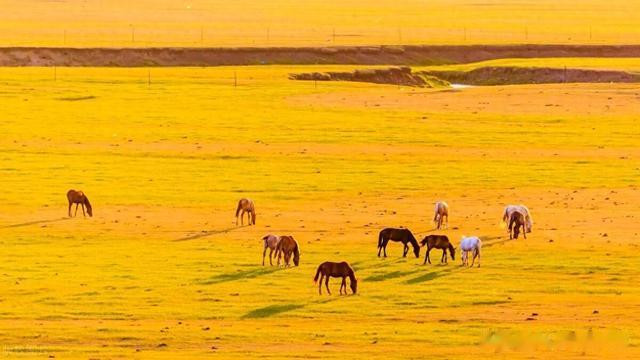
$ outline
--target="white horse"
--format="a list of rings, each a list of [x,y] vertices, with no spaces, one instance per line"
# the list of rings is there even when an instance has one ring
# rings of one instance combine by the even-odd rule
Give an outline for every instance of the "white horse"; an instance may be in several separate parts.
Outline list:
[[[275,250],[276,250],[277,246],[280,241],[280,236],[277,236],[272,234],[268,234],[262,238],[264,247],[263,254],[262,265],[264,266],[265,262],[265,258],[267,249],[268,247],[270,250],[269,256],[270,258],[270,264],[272,267],[272,255]]]
[[[480,256],[482,244],[481,240],[475,236],[471,236],[469,237],[463,237],[460,243],[461,256],[462,262],[462,266],[468,266],[468,260],[469,252],[473,252],[473,259],[471,265],[473,267],[476,257],[478,258],[478,267],[480,267]]]
[[[442,225],[443,219],[445,216],[446,218],[446,228],[448,228],[449,212],[449,208],[447,203],[443,201],[439,201],[435,203],[435,212],[433,221],[436,225],[437,229],[440,229]]]
[[[525,217],[526,227],[526,232],[529,233],[532,231],[533,221],[529,210],[526,206],[522,205],[507,205],[504,210],[502,219],[503,223],[508,225],[510,221],[511,217],[513,213],[518,212],[522,213]],[[511,231],[508,228],[507,226],[507,231]]]

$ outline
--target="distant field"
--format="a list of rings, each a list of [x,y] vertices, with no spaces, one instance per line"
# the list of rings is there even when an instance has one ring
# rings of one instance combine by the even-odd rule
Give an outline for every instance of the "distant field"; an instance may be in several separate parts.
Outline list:
[[[561,68],[565,67],[570,68],[590,69],[599,70],[619,70],[631,72],[640,72],[640,59],[636,58],[530,58],[526,59],[501,59],[477,62],[466,64],[445,65],[437,66],[414,67],[414,70],[445,70],[468,71],[483,67],[544,67]]]
[[[499,43],[640,44],[640,3],[626,0],[589,0],[583,1],[561,0],[515,1],[483,0],[443,0],[367,1],[363,0],[333,1],[313,0],[304,2],[288,0],[254,1],[154,0],[125,1],[119,0],[91,1],[74,0],[56,1],[18,1],[1,0],[0,5],[0,46],[7,46],[216,46],[292,46],[398,44],[489,44]]]
[[[289,72],[353,70],[353,66],[259,66],[204,68],[0,68],[0,176],[3,186],[0,205],[0,354],[13,358],[200,358],[213,355],[240,358],[419,358],[590,359],[638,357],[640,342],[640,295],[637,252],[640,152],[638,145],[637,104],[640,88],[633,84],[560,84],[429,90],[358,83],[318,83],[286,80]],[[401,245],[389,244],[387,260],[376,258],[377,231],[386,226],[407,226],[420,236],[432,231],[432,202],[444,198],[451,206],[451,229],[444,231],[457,243],[461,235],[479,234],[486,242],[480,269],[460,269],[458,258],[448,265],[421,266],[423,258],[401,258]],[[360,280],[358,296],[338,297],[339,282],[332,280],[333,296],[319,296],[312,279],[316,266],[325,259],[351,261]],[[261,237],[267,233],[292,234],[301,242],[301,267],[288,269],[261,267]],[[506,203],[527,203],[534,214],[534,231],[527,240],[509,241],[498,219]],[[65,193],[68,188],[84,189],[94,205],[95,217],[67,219]],[[237,198],[253,197],[258,208],[258,226],[236,228],[232,217]]]

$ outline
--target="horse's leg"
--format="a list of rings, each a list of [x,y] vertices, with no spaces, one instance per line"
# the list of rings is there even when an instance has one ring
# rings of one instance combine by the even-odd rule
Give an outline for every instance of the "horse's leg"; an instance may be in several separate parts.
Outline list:
[[[345,279],[343,276],[339,291],[339,294],[342,295],[342,290],[345,285],[346,285],[345,283]]]
[[[408,243],[404,243],[403,256],[403,257],[407,257],[406,256],[409,250]]]
[[[273,266],[272,259],[272,255],[274,250],[272,249],[270,249],[270,255],[269,253],[270,259],[270,266]]]
[[[431,264],[430,257],[430,253],[431,249],[429,246],[426,253],[425,262],[426,263],[427,261],[430,265]]]
[[[75,214],[74,212],[74,217],[78,215],[77,214],[79,203],[76,203]]]
[[[318,280],[319,288],[319,295],[322,295],[322,291],[321,293],[322,288],[322,284],[324,276],[324,273],[321,272],[319,282]]]
[[[325,281],[325,286],[327,291],[330,296],[331,294],[331,293],[328,285],[330,277],[328,276],[330,275],[327,275]]]
[[[525,239],[527,239],[526,233],[527,233],[526,225],[524,224],[522,225],[523,231],[524,240]]]
[[[386,251],[386,247],[388,243],[388,241],[390,240],[387,239],[383,240],[383,244],[382,244],[384,256],[386,258],[387,256]]]
[[[443,249],[443,254],[441,258],[441,263],[446,263],[446,249]]]
[[[84,203],[81,203],[81,207],[83,212],[83,217],[86,217],[85,208],[85,207]]]
[[[265,259],[267,247],[265,246],[263,250],[262,266],[266,265],[265,264]]]
[[[68,216],[71,217],[71,211],[72,203],[73,202],[69,201],[68,210]]]

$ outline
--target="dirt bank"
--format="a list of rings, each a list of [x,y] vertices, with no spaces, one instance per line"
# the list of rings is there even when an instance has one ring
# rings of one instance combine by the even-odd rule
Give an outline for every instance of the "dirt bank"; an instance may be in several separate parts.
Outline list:
[[[640,57],[640,45],[611,46],[571,45],[474,45],[472,46],[363,46],[359,47],[251,48],[76,48],[30,48],[26,47],[0,48],[0,66],[206,66],[272,64],[337,64],[394,65],[425,65],[463,63],[502,58],[586,57]]]
[[[448,86],[448,83],[432,76],[419,73],[413,73],[409,67],[395,67],[384,69],[368,69],[356,70],[352,72],[328,72],[298,73],[290,74],[289,78],[293,80],[335,81],[349,81],[399,85],[418,87],[429,87],[427,88]]]
[[[436,77],[452,83],[456,83],[474,85],[498,85],[521,84],[566,83],[623,83],[640,82],[640,74],[629,73],[622,71],[597,70],[575,69],[545,68],[520,67],[485,67],[467,71],[424,71],[418,73],[425,75]]]

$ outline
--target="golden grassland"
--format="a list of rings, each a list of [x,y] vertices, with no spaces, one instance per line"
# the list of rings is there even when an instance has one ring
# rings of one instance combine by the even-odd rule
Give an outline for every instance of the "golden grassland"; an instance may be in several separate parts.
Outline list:
[[[482,87],[463,89],[418,89],[357,83],[317,83],[286,80],[288,72],[350,69],[354,67],[265,66],[253,67],[120,69],[72,68],[0,68],[0,176],[4,188],[0,196],[0,338],[2,356],[21,358],[197,358],[213,355],[224,358],[487,358],[631,358],[638,355],[640,310],[637,241],[639,155],[637,114],[640,86],[629,84],[572,84]],[[461,235],[480,235],[485,243],[481,268],[461,269],[458,258],[447,265],[422,265],[423,258],[401,258],[401,245],[389,244],[387,260],[376,258],[377,231],[386,226],[407,226],[420,236],[432,231],[432,202],[445,198],[451,206],[451,229],[443,231],[457,242]],[[357,296],[337,296],[339,282],[332,281],[333,296],[318,296],[312,281],[316,266],[324,260],[348,260],[354,267],[360,282]],[[286,269],[261,266],[261,236],[267,233],[294,234],[301,246],[301,267]],[[536,221],[529,238],[510,241],[498,221],[504,204],[527,203]],[[94,205],[95,217],[67,219],[65,193],[68,188],[84,189]],[[252,197],[259,208],[256,227],[235,227],[233,213],[238,197]]]
[[[308,1],[278,0],[260,1],[180,0],[142,0],[134,1],[112,0],[94,1],[72,0],[50,1],[21,1],[1,0],[0,5],[0,44],[6,46],[288,46],[399,44],[471,44],[502,43],[635,44],[640,42],[640,2],[624,0],[547,0],[525,1],[477,0],[414,0],[396,1],[388,0]]]

